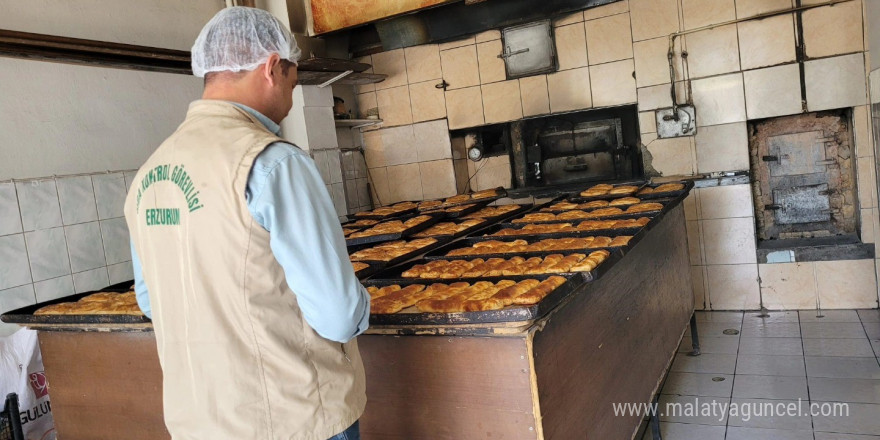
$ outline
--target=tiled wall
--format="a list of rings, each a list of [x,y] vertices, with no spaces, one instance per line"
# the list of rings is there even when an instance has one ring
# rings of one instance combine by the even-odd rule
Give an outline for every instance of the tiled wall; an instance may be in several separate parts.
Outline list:
[[[856,0],[804,12],[806,109],[801,100],[800,74],[795,51],[795,16],[790,14],[689,33],[675,40],[677,101],[692,100],[697,110],[697,136],[658,140],[653,110],[671,106],[667,53],[670,34],[795,6],[793,0],[624,0],[555,20],[554,27],[560,72],[509,81],[505,80],[499,32],[493,30],[458,41],[385,52],[362,59],[390,77],[384,83],[358,88],[360,109],[377,108],[386,128],[365,134],[368,169],[378,169],[383,204],[420,195],[411,182],[426,183],[414,165],[388,179],[388,163],[374,158],[389,158],[395,167],[419,160],[408,129],[415,123],[444,118],[452,130],[559,112],[636,103],[647,163],[663,175],[688,175],[749,169],[747,121],[836,108],[853,108],[863,242],[871,243],[880,232],[877,213],[876,178],[866,80],[869,63],[864,0]],[[751,193],[746,185],[739,187],[700,189],[688,201],[688,227],[697,306],[716,309],[758,308],[762,304],[775,308],[806,307],[810,297],[814,308],[818,298],[824,307],[877,307],[876,261],[804,263],[797,266],[816,277],[805,293],[798,282],[769,282],[784,265],[757,265]],[[474,190],[510,181],[507,157],[492,157],[476,163],[465,160],[463,142],[452,139],[453,166],[444,166],[444,173],[455,175],[461,192],[468,181]],[[859,269],[860,276],[842,277],[832,268],[842,265]],[[450,84],[445,92],[434,87],[441,79]],[[689,97],[684,80],[690,80]]]
[[[129,236],[123,213],[124,198],[134,176],[133,171],[7,182],[0,183],[0,313],[20,307],[102,287],[133,279]],[[0,336],[16,330],[18,326],[0,324]]]

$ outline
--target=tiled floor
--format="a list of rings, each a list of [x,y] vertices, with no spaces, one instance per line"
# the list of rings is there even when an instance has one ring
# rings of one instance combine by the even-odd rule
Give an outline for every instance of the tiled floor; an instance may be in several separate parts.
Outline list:
[[[691,350],[690,332],[686,333],[661,392],[659,410],[662,414],[667,403],[697,404],[696,408],[705,408],[709,405],[728,409],[707,414],[667,414],[660,416],[663,440],[880,440],[880,310],[823,310],[823,317],[817,317],[817,311],[769,312],[769,317],[761,318],[757,312],[698,312],[697,317],[702,356],[692,357],[687,355]],[[832,412],[834,403],[846,403],[837,410],[849,409],[848,415],[822,415],[821,411]],[[769,407],[785,412],[792,408],[793,414],[758,414]],[[815,403],[820,414],[812,414],[810,405]],[[643,438],[652,439],[649,429]]]

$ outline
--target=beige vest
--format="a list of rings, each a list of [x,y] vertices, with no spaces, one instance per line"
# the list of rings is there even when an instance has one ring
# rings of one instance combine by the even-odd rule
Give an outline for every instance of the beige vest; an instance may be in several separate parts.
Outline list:
[[[363,365],[355,341],[343,345],[320,337],[305,321],[283,272],[270,249],[268,232],[255,222],[246,205],[245,186],[255,157],[269,144],[280,140],[246,112],[226,102],[205,100],[192,103],[183,124],[160,146],[139,171],[126,200],[125,215],[149,292],[159,355],[164,377],[164,414],[167,427],[174,440],[254,440],[295,439],[324,440],[345,430],[361,416],[366,402]]]

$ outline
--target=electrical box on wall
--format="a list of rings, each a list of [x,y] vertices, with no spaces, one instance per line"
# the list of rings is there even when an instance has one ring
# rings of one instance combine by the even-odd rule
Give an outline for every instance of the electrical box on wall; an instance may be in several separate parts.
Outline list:
[[[691,105],[678,106],[676,109],[671,108],[656,110],[657,133],[659,138],[669,138],[687,136],[693,136],[696,134],[695,113],[695,108]]]

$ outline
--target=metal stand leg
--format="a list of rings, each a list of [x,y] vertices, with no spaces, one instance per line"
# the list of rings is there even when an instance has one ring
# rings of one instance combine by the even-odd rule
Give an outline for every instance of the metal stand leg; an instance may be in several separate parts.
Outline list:
[[[698,334],[696,316],[694,312],[691,317],[690,322],[692,345],[693,351],[688,354],[690,356],[700,356],[701,354]]]
[[[658,400],[658,396],[655,396],[652,402],[654,410],[651,415],[649,423],[651,428],[653,440],[662,440],[662,435],[660,429],[659,405]]]

